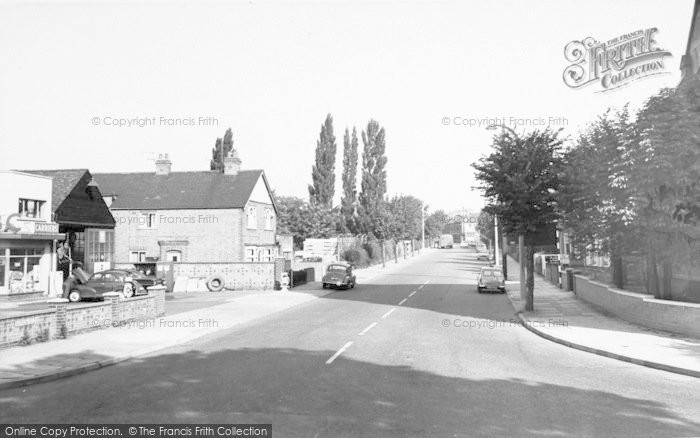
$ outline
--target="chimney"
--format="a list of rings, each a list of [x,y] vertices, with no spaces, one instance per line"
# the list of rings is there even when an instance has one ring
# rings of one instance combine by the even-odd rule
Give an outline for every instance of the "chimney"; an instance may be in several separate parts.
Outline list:
[[[164,154],[159,154],[159,158],[155,161],[156,167],[156,175],[169,175],[171,168],[171,162],[168,157],[168,153]]]
[[[235,176],[239,173],[241,165],[241,161],[236,150],[234,150],[230,153],[223,159],[224,163],[224,175],[231,175]]]

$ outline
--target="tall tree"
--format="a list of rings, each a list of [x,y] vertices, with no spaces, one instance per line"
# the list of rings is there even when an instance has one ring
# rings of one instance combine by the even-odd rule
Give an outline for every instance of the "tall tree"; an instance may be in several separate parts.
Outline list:
[[[392,198],[386,202],[386,213],[392,216],[391,222],[392,226],[389,231],[389,237],[399,240],[408,239],[419,239],[421,236],[421,224],[422,220],[421,213],[423,202],[414,196],[406,195],[399,195]]]
[[[637,121],[639,137],[638,147],[633,152],[636,164],[630,183],[637,188],[639,194],[635,198],[640,224],[646,237],[648,256],[649,290],[659,298],[671,298],[672,265],[692,265],[700,240],[700,158],[700,125],[698,121],[700,110],[697,99],[700,82],[699,78],[691,78],[676,89],[665,89],[649,99],[638,115]],[[662,282],[658,284],[656,263],[660,261],[662,269]]]
[[[360,227],[363,232],[377,235],[379,231],[377,225],[386,191],[386,170],[387,158],[385,154],[385,131],[376,120],[370,120],[365,131],[361,132],[364,146],[362,158],[363,168],[362,166],[361,193],[359,197],[360,213]]]
[[[505,132],[494,137],[493,144],[494,152],[472,165],[476,171],[475,177],[483,184],[477,188],[482,189],[488,202],[485,210],[498,216],[500,224],[506,232],[514,232],[524,235],[527,247],[525,265],[527,271],[526,290],[526,310],[530,311],[534,310],[534,235],[557,219],[556,196],[562,174],[563,164],[561,153],[562,140],[558,136],[560,131],[553,131],[546,129],[533,131],[521,137],[514,133]]]
[[[296,248],[302,248],[303,242],[306,238],[327,238],[332,236],[335,232],[336,225],[333,214],[330,209],[324,206],[316,204],[312,204],[300,198],[294,197],[286,197],[282,196],[276,198],[276,203],[279,212],[278,221],[278,231],[288,233],[294,235],[294,243]]]
[[[317,204],[331,208],[333,200],[335,185],[336,140],[333,131],[333,118],[329,113],[321,127],[320,134],[315,153],[315,163],[312,169],[312,183],[308,188],[310,196],[310,203]]]
[[[232,129],[228,127],[223,138],[216,138],[215,146],[212,150],[212,157],[210,163],[210,170],[214,170],[223,171],[224,167],[223,162],[223,158],[229,154],[233,149],[234,140],[233,139]]]
[[[341,201],[341,228],[343,232],[355,233],[358,231],[357,222],[357,177],[358,155],[358,141],[356,128],[353,127],[351,138],[347,127],[344,136],[343,169],[342,173],[343,193]]]
[[[635,237],[636,229],[634,225],[635,213],[634,209],[635,187],[629,182],[637,166],[630,155],[636,143],[634,126],[630,119],[626,106],[620,112],[607,111],[587,127],[574,146],[565,155],[565,172],[567,176],[560,187],[558,199],[562,217],[578,253],[593,253],[610,255],[614,283],[619,289],[624,286],[622,255],[636,249],[634,245],[639,239]]]

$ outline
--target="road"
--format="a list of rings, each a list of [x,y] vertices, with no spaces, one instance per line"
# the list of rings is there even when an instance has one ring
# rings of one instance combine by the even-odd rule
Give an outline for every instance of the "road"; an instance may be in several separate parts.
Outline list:
[[[621,436],[700,436],[700,380],[597,356],[549,342],[510,322],[516,317],[505,295],[476,294],[475,278],[481,263],[465,248],[430,253],[348,291],[339,291],[261,320],[143,358],[63,380],[0,392],[0,422],[233,423],[272,423],[274,436],[325,437],[360,436]]]

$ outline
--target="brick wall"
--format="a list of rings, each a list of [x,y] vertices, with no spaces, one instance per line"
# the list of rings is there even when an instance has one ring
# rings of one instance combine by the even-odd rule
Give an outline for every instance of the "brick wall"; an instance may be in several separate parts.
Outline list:
[[[113,214],[116,220],[115,233],[115,263],[130,263],[129,256],[131,251],[145,251],[147,257],[157,257],[161,260],[165,260],[167,250],[179,250],[182,254],[182,262],[220,262],[243,261],[242,209],[193,209],[191,210],[156,210],[151,212],[155,214],[155,226],[151,229],[146,229],[141,214],[148,212],[144,210],[114,210]],[[274,244],[274,235],[271,240]]]
[[[700,338],[700,304],[655,299],[649,295],[615,289],[577,274],[574,283],[575,292],[578,297],[599,307],[627,321],[644,326]]]
[[[95,329],[111,327],[127,320],[161,317],[165,312],[165,291],[163,287],[149,288],[149,295],[123,299],[118,293],[113,297],[107,297],[104,302],[68,304],[67,300],[59,299],[52,300],[48,303],[52,308],[21,315],[0,319],[0,348],[21,344],[46,341]]]
[[[275,271],[275,262],[245,263],[173,263],[174,277],[185,276],[192,278],[208,278],[214,275],[219,275],[223,277],[226,289],[243,290],[265,290],[274,289]]]
[[[50,309],[34,312],[29,315],[22,315],[0,319],[0,348],[7,347],[13,345],[51,339],[56,336],[56,323],[55,310]]]

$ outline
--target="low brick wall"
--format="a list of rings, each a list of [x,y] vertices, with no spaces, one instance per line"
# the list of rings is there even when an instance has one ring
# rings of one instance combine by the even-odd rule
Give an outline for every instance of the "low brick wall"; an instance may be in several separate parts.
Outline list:
[[[700,338],[700,304],[656,299],[649,295],[615,289],[599,282],[594,281],[576,274],[575,278],[574,291],[578,297],[603,309],[627,321],[648,327]]]
[[[56,299],[48,301],[51,308],[29,313],[0,319],[0,348],[46,341],[100,328],[106,328],[129,320],[154,318],[165,314],[165,289],[161,286],[149,288],[149,294],[127,299],[122,298],[120,294],[114,293],[106,296],[104,301],[70,304],[64,299]]]
[[[208,278],[214,275],[219,275],[223,277],[226,289],[241,290],[269,290],[274,289],[275,275],[275,262],[262,262],[258,263],[244,262],[238,262],[234,263],[173,263],[174,277],[185,276],[191,278]]]
[[[57,331],[56,326],[55,309],[47,309],[45,310],[37,311],[27,315],[21,315],[0,319],[0,348],[2,348],[14,345],[46,340],[56,337]]]

